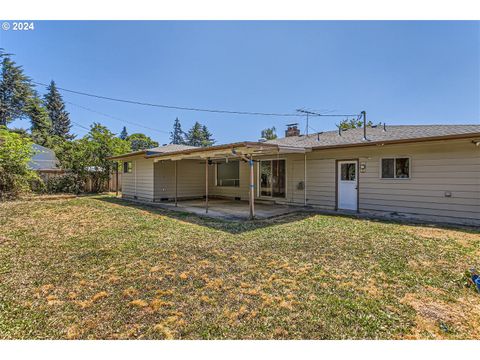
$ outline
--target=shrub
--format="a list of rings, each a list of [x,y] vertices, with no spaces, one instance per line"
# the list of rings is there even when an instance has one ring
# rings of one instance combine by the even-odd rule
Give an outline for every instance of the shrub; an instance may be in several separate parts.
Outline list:
[[[78,174],[70,172],[63,175],[53,177],[48,180],[46,184],[46,191],[49,193],[70,193],[77,194],[81,192],[83,188],[83,181]]]
[[[0,127],[0,200],[14,199],[23,193],[31,191],[31,185],[40,180],[38,176],[34,171],[29,169],[28,164],[33,154],[32,143],[30,139],[19,134],[8,131],[5,127]]]

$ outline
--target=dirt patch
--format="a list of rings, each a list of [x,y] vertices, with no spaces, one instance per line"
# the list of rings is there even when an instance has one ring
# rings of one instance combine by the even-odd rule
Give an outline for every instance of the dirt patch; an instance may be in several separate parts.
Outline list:
[[[412,334],[407,336],[407,338],[425,339],[425,336],[438,339],[456,338],[458,334],[469,334],[468,338],[480,339],[480,298],[475,298],[477,294],[470,294],[466,297],[459,298],[455,301],[449,302],[442,301],[433,297],[439,293],[434,292],[430,295],[421,296],[425,291],[417,293],[408,293],[402,298],[400,302],[413,307],[417,314],[415,319],[416,325],[412,330]]]
[[[453,239],[463,245],[469,245],[469,242],[474,241],[480,242],[480,234],[466,232],[450,229],[445,229],[429,227],[408,226],[404,228],[408,233],[425,238],[432,239],[439,239],[444,240]]]
[[[73,199],[78,197],[78,195],[70,194],[54,194],[52,195],[42,195],[26,196],[21,198],[20,201],[51,201],[56,200]]]

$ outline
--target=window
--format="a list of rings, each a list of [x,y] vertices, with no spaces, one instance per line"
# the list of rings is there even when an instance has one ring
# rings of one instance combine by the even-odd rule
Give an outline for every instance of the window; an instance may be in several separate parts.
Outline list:
[[[217,170],[216,185],[223,187],[239,187],[239,161],[230,161],[223,163],[217,163]]]
[[[129,162],[124,162],[123,165],[123,172],[126,173],[131,173],[132,171],[132,163],[131,161]]]
[[[356,169],[356,164],[354,163],[343,163],[345,164],[341,164],[341,180],[344,181],[355,181],[356,179],[356,173],[355,175]]]
[[[383,158],[381,161],[381,177],[384,179],[406,179],[410,178],[410,158]]]

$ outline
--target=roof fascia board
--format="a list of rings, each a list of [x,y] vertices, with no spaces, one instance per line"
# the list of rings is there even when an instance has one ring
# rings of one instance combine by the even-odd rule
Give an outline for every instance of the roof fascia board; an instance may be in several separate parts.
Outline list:
[[[378,146],[392,144],[399,144],[408,143],[425,142],[434,141],[449,140],[453,140],[474,138],[480,135],[480,133],[469,133],[467,134],[447,135],[443,136],[427,137],[421,138],[401,139],[393,140],[373,141],[361,143],[347,144],[330,145],[322,146],[312,146],[311,150],[319,150],[341,148],[357,147],[370,146]]]

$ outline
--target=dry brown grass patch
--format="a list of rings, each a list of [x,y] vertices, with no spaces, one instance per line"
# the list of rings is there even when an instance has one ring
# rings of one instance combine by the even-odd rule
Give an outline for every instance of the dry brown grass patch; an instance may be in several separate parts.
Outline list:
[[[66,335],[67,339],[73,340],[71,339],[77,339],[81,336],[81,332],[78,326],[77,325],[73,325],[68,328],[67,327]]]
[[[153,330],[157,333],[161,335],[166,340],[170,340],[174,339],[174,336],[171,330],[163,324],[158,324],[154,326]]]
[[[90,308],[89,307],[93,304],[91,300],[76,300],[75,303],[77,305],[82,309]]]
[[[95,302],[104,298],[108,297],[108,293],[106,291],[102,291],[97,293],[91,298],[92,302]]]
[[[124,297],[131,298],[132,298],[139,294],[138,290],[132,287],[128,287],[130,288],[124,289],[122,293]]]
[[[141,299],[137,299],[130,302],[129,301],[129,305],[134,307],[143,308],[147,307],[149,304],[145,301]]]
[[[160,308],[167,307],[171,307],[174,305],[173,303],[168,301],[164,301],[160,299],[153,299],[150,303],[150,307],[155,311],[159,310]]]
[[[428,227],[410,226],[406,226],[405,230],[411,234],[414,235],[430,239],[441,239],[445,240],[450,239],[454,239],[463,245],[464,244],[468,244],[469,241],[480,241],[480,235],[472,233],[465,232],[452,229],[447,229]]]
[[[460,331],[472,338],[480,338],[480,303],[469,298],[460,298],[455,301],[447,302],[436,299],[428,295],[423,296],[419,296],[419,293],[407,293],[400,301],[414,308],[416,312],[416,325],[410,337],[417,338],[424,338],[424,333],[428,333],[431,337],[438,338],[448,338],[448,333],[447,335],[440,325],[451,327],[453,332]]]
[[[180,279],[183,280],[187,280],[189,276],[187,272],[182,272],[179,276]]]

